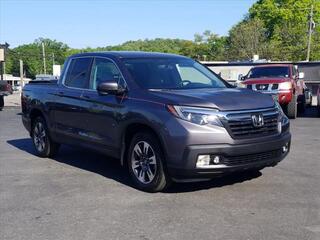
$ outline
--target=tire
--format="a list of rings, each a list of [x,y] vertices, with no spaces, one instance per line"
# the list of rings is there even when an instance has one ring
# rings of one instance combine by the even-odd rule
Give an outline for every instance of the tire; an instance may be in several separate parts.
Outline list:
[[[295,119],[297,116],[297,96],[295,95],[293,95],[292,99],[287,106],[286,109],[287,116],[292,119]]]
[[[32,126],[31,135],[33,142],[34,146],[38,156],[43,157],[52,157],[57,154],[60,145],[51,140],[47,126],[45,120],[41,117],[37,117],[33,122]]]
[[[136,188],[148,192],[158,192],[164,190],[168,186],[170,181],[165,168],[164,163],[163,153],[160,147],[159,141],[157,139],[154,135],[148,132],[141,132],[134,135],[131,141],[128,153],[127,160],[127,164],[130,176]]]
[[[298,109],[300,113],[304,113],[306,109],[307,105],[306,103],[306,99],[305,95],[302,95],[300,101],[299,106],[298,104],[299,109]]]
[[[4,107],[4,96],[0,96],[0,111],[2,111]]]

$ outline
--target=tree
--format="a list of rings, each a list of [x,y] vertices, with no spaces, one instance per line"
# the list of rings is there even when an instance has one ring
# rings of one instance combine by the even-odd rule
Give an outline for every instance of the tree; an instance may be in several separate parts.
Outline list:
[[[268,45],[267,30],[264,26],[263,22],[259,19],[256,18],[252,19],[247,19],[238,24],[231,29],[229,33],[228,44],[228,59],[233,60],[247,60],[252,58],[254,54],[258,54],[261,58],[269,58],[270,54]]]
[[[220,36],[216,34],[211,32],[210,30],[206,30],[202,34],[198,34],[198,33],[194,35],[194,43],[197,44],[193,47],[195,54],[199,60],[224,60],[225,58],[225,54],[227,39],[226,37],[220,37]]]
[[[311,60],[320,60],[320,39],[319,35],[320,29],[320,0],[259,0],[249,9],[249,19],[258,19],[262,21],[267,31],[266,32],[270,46],[274,47],[272,54],[272,59],[283,60],[305,60],[306,56],[308,22],[311,5],[313,4],[314,8],[314,20],[317,24],[312,37]]]
[[[55,64],[63,64],[65,60],[67,51],[69,48],[66,44],[54,40],[39,38],[32,43],[19,46],[13,49],[9,49],[8,56],[6,67],[7,71],[15,75],[19,75],[19,59],[23,60],[25,72],[27,77],[34,78],[36,74],[44,73],[43,69],[42,48],[42,41],[45,45],[46,57],[46,65],[48,73],[52,73],[53,56]]]

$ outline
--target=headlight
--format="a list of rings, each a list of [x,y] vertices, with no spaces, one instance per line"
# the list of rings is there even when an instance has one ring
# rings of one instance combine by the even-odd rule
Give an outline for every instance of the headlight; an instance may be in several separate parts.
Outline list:
[[[279,112],[279,120],[280,126],[278,124],[279,129],[280,127],[279,131],[280,132],[282,132],[283,125],[284,126],[288,124],[289,124],[289,120],[288,118],[283,111],[283,110],[278,101],[275,100],[275,104],[277,109]]]
[[[276,107],[280,114],[281,115],[285,115],[281,106],[278,101],[274,99],[274,102]]]
[[[210,125],[223,126],[219,119],[218,114],[219,111],[216,109],[202,108],[194,107],[182,106],[178,106],[168,105],[167,107],[169,111],[177,117],[190,122],[201,125]]]
[[[279,85],[278,89],[281,90],[288,90],[292,89],[292,85],[291,82],[281,82],[283,83],[279,83]]]

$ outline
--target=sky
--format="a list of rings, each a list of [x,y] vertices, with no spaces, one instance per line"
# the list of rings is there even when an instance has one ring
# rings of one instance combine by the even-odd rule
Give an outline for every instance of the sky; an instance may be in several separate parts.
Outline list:
[[[11,47],[29,43],[40,37],[53,39],[64,42],[73,48],[98,47],[120,44],[130,40],[162,38],[176,38],[193,40],[195,33],[201,33],[208,30],[220,35],[227,35],[230,28],[241,20],[247,14],[248,10],[255,0],[0,0],[0,43],[8,42]]]

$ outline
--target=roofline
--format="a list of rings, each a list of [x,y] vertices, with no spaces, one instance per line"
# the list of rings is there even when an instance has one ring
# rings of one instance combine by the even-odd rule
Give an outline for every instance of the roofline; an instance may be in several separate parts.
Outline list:
[[[94,52],[87,52],[74,54],[69,56],[69,57],[74,58],[72,57],[91,56],[104,56],[109,57],[111,56],[117,58],[163,58],[168,57],[175,58],[173,57],[180,58],[188,58],[188,57],[181,55],[169,53],[154,52],[138,51],[96,51]]]
[[[320,65],[320,61],[308,61],[310,62],[302,61],[298,61],[294,62],[286,61],[280,62],[282,61],[266,62],[223,62],[215,61],[212,61],[208,62],[200,62],[203,64],[210,67],[211,66],[251,66],[270,65],[282,64],[286,64],[299,65],[299,66],[304,65],[310,65],[308,66],[315,65]]]

